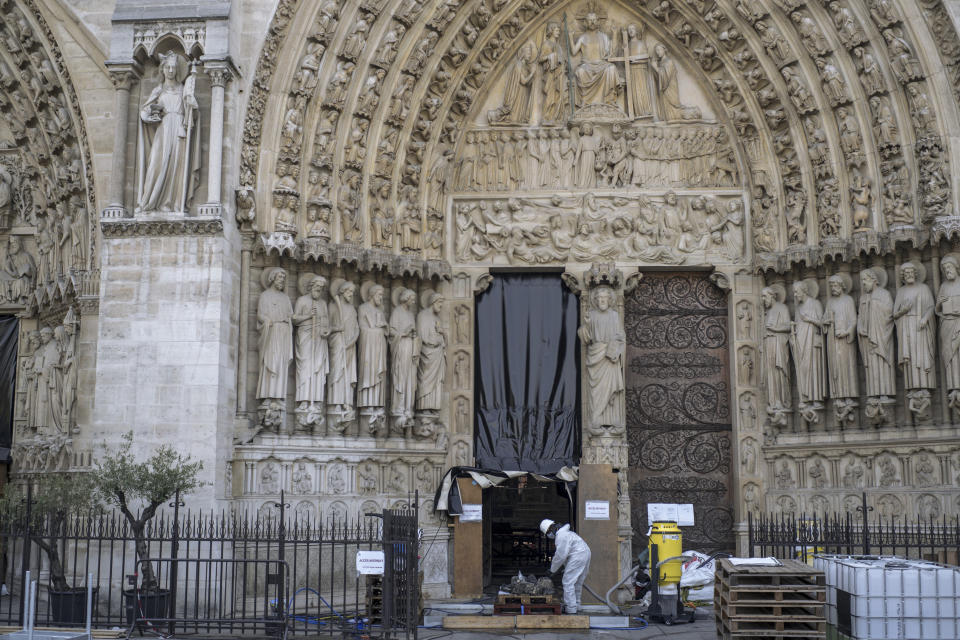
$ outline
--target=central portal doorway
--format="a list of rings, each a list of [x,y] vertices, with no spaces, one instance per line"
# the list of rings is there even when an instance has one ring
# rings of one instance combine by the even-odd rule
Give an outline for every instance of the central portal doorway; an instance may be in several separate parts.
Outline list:
[[[575,512],[565,484],[561,482],[539,481],[531,476],[522,476],[485,490],[483,510],[487,515],[484,526],[484,539],[485,593],[496,593],[499,586],[510,582],[511,578],[521,572],[526,576],[542,577],[549,572],[550,562],[555,549],[554,543],[540,532],[539,523],[546,518],[562,523],[575,522]]]
[[[648,272],[625,298],[626,359],[625,368],[627,430],[629,449],[629,475],[634,554],[646,546],[647,503],[693,503],[695,526],[684,529],[684,548],[706,552],[733,551],[732,469],[731,460],[730,364],[727,295],[702,272]]]
[[[579,298],[563,284],[560,273],[509,273],[494,273],[489,288],[476,298],[476,347],[474,441],[477,468],[504,472],[526,472],[543,476],[579,465],[581,450],[579,311]],[[483,552],[484,588],[494,591],[519,573],[541,577],[547,573],[554,548],[538,529],[540,521],[547,518],[576,527],[576,499],[564,482],[554,482],[524,475],[483,490]]]

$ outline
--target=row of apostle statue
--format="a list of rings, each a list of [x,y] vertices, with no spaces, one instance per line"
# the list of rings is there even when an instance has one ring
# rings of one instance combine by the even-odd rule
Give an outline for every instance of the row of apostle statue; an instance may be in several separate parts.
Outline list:
[[[358,420],[362,434],[380,437],[391,435],[426,438],[437,434],[446,366],[446,329],[441,319],[444,299],[434,290],[425,290],[420,294],[421,308],[417,313],[417,292],[399,285],[390,291],[391,307],[389,318],[385,309],[386,288],[368,279],[359,286],[342,278],[328,279],[313,273],[302,274],[299,279],[300,295],[294,304],[286,292],[287,272],[278,266],[263,270],[261,277],[263,288],[257,307],[259,369],[256,396],[260,401],[261,427],[269,432],[283,431],[290,365],[295,361],[295,431],[317,435],[345,435],[350,424]],[[361,304],[355,306],[358,292]],[[324,294],[329,288],[329,302]]]
[[[939,319],[939,362],[942,366],[948,407],[960,411],[960,256],[951,253],[939,261],[943,279],[936,296],[925,282],[926,268],[918,261],[905,261],[898,270],[900,285],[893,297],[887,289],[887,271],[881,267],[869,267],[861,270],[859,305],[851,297],[852,278],[844,272],[828,277],[829,295],[824,308],[819,299],[816,279],[799,280],[792,285],[795,305],[793,316],[785,303],[786,293],[782,284],[772,284],[761,291],[765,314],[763,332],[763,359],[768,419],[772,426],[785,427],[792,407],[789,362],[792,356],[801,417],[811,425],[818,423],[827,396],[833,399],[838,424],[855,422],[859,396],[858,349],[865,383],[865,417],[878,425],[889,420],[897,396],[896,366],[902,375],[907,407],[917,421],[928,420],[933,390],[937,388],[937,336]]]
[[[21,402],[17,416],[23,419],[30,434],[43,437],[67,436],[74,431],[77,379],[76,338],[79,319],[70,307],[62,324],[51,327],[44,327],[27,335],[27,347],[21,360],[20,377],[23,381],[20,394]]]

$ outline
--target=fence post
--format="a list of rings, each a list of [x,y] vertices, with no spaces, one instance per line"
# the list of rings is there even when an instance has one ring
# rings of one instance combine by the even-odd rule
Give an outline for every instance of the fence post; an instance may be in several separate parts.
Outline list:
[[[863,550],[863,555],[870,555],[871,549],[869,535],[868,512],[873,510],[873,507],[868,507],[865,490],[862,494],[862,505],[856,509],[862,513]]]
[[[748,544],[749,550],[748,557],[754,557],[754,551],[755,553],[754,544],[755,537],[754,534],[754,529],[753,516],[752,511],[747,511],[748,521]]]
[[[33,483],[28,480],[27,485],[27,492],[24,515],[23,540],[23,545],[21,557],[21,592],[23,595],[20,600],[19,615],[19,624],[23,627],[25,618],[25,604],[29,587],[26,583],[26,576],[29,570],[29,560],[31,549],[32,507],[33,505]]]
[[[175,634],[175,625],[177,598],[178,564],[177,560],[179,552],[179,530],[180,526],[179,513],[179,509],[183,504],[181,501],[181,493],[178,488],[175,493],[175,497],[174,501],[170,506],[174,508],[173,525],[171,535],[171,565],[169,575],[170,595],[168,616],[170,619],[168,629],[171,636]]]

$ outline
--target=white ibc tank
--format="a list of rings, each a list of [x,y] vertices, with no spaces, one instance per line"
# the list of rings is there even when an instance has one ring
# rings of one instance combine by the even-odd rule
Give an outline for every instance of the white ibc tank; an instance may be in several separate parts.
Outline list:
[[[859,640],[960,640],[960,569],[929,562],[892,557],[832,556],[816,556],[814,566],[825,572],[827,589],[827,622],[843,634]]]

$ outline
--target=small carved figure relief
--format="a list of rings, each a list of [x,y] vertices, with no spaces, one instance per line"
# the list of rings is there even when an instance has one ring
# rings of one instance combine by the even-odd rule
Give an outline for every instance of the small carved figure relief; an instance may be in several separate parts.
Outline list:
[[[743,346],[738,349],[737,371],[739,384],[743,386],[752,386],[754,383],[754,377],[755,361],[752,347],[748,346]]]
[[[0,300],[7,301],[14,304],[23,304],[34,290],[37,273],[36,264],[32,255],[23,248],[21,236],[11,235],[7,242],[7,250],[0,273]]]
[[[868,95],[880,93],[884,92],[886,88],[882,71],[879,62],[871,52],[864,47],[855,47],[854,54],[858,61],[861,81]]]
[[[357,490],[363,494],[369,494],[376,493],[378,489],[378,482],[379,470],[377,465],[370,460],[359,465],[357,471],[358,475]]]
[[[740,396],[738,403],[740,420],[739,423],[740,428],[745,431],[752,431],[756,426],[756,410],[753,399],[753,394],[749,391]]]
[[[936,312],[939,317],[940,349],[940,356],[945,372],[945,384],[948,394],[948,403],[951,409],[960,410],[960,258],[954,254],[949,254],[942,259],[940,265],[943,279],[937,295]]]
[[[793,54],[789,44],[786,39],[779,30],[772,24],[768,24],[764,21],[759,21],[753,26],[760,36],[762,44],[776,64],[781,65],[793,59]]]
[[[605,432],[618,433],[625,429],[624,402],[623,354],[625,347],[625,336],[622,329],[619,312],[615,309],[616,299],[613,290],[604,285],[592,290],[590,298],[590,308],[585,314],[578,333],[586,348],[585,364],[587,371],[587,381],[592,433],[598,435]]]
[[[824,55],[828,52],[830,48],[828,43],[820,28],[810,16],[800,11],[795,11],[790,16],[800,35],[801,40],[811,57],[816,58]]]
[[[933,486],[938,484],[936,465],[933,457],[927,452],[921,452],[915,459],[913,463],[916,485],[922,487]]]
[[[782,285],[775,284],[763,289],[761,297],[765,311],[763,347],[767,414],[773,426],[786,427],[786,415],[791,411],[791,389],[789,367],[789,349],[792,326],[788,308],[784,303],[785,293]]]
[[[900,475],[898,469],[899,464],[891,455],[887,455],[880,458],[877,464],[879,473],[878,484],[882,487],[888,487],[899,486],[900,482]]]
[[[757,447],[754,439],[748,438],[741,443],[741,464],[746,474],[753,475],[757,474]]]
[[[846,83],[842,75],[831,58],[818,58],[816,61],[816,66],[820,74],[823,91],[833,107],[850,101]]]
[[[781,490],[790,489],[795,487],[795,481],[794,479],[790,461],[786,459],[782,459],[780,465],[775,474],[776,487]]]
[[[936,496],[929,494],[923,494],[917,500],[917,513],[921,520],[931,522],[940,518],[942,514],[942,508],[940,500]]]
[[[407,468],[400,462],[395,462],[388,468],[386,487],[387,493],[406,493],[409,491],[407,479]]]
[[[810,478],[810,486],[815,489],[821,489],[825,487],[827,483],[827,472],[825,466],[820,458],[815,458],[812,462],[808,471],[808,474]]]
[[[929,286],[925,284],[925,268],[918,262],[906,261],[900,267],[901,286],[898,290],[894,304],[893,316],[897,326],[898,362],[904,377],[904,384],[907,391],[908,407],[917,419],[926,419],[930,401],[930,390],[936,388],[935,321],[935,302]]]
[[[863,464],[856,458],[850,458],[847,462],[842,481],[843,487],[858,489],[863,488],[865,484],[865,469]]]
[[[261,493],[268,494],[277,494],[280,490],[280,474],[278,466],[273,461],[268,461],[262,468],[260,476],[260,487]]]
[[[348,488],[347,484],[346,471],[345,466],[341,463],[335,463],[329,466],[327,474],[327,491],[334,494],[341,494],[346,493]]]
[[[306,462],[299,462],[296,467],[291,476],[292,482],[292,492],[298,494],[309,494],[313,493],[313,478],[306,466]]]
[[[905,515],[903,502],[896,496],[889,494],[884,494],[877,501],[879,514],[885,518],[891,518]]]
[[[300,501],[294,509],[295,518],[298,522],[308,526],[316,520],[316,507],[311,502],[305,501]]]
[[[838,33],[839,39],[846,47],[850,48],[862,43],[867,39],[862,26],[852,13],[849,8],[843,6],[838,2],[834,1],[829,3],[828,7],[833,15],[833,21]]]
[[[912,48],[907,42],[901,30],[887,27],[882,33],[888,48],[891,66],[894,74],[901,83],[905,84],[923,77],[923,70],[917,58],[913,55]]]
[[[736,304],[737,330],[737,335],[738,339],[745,340],[752,338],[753,328],[753,306],[748,300],[742,300]]]
[[[745,508],[747,512],[759,513],[760,509],[759,499],[760,497],[760,491],[758,486],[754,483],[748,483],[744,486],[743,493]]]
[[[856,305],[849,293],[853,284],[850,277],[847,273],[838,273],[828,278],[829,295],[822,321],[826,340],[827,361],[829,368],[829,385],[830,395],[834,400],[834,408],[839,422],[853,422],[856,418],[855,409],[858,396],[858,370],[856,353],[857,317]]]
[[[824,372],[824,348],[821,321],[823,314],[823,307],[817,298],[819,289],[816,280],[808,279],[794,283],[793,290],[796,306],[796,316],[792,324],[791,337],[801,415],[809,424],[819,421],[818,413],[823,407],[826,383]]]

